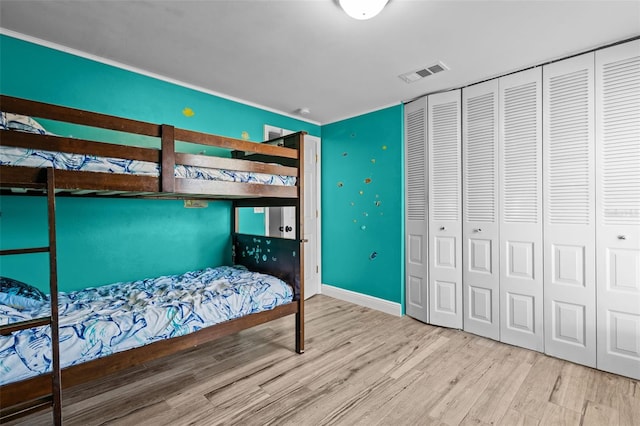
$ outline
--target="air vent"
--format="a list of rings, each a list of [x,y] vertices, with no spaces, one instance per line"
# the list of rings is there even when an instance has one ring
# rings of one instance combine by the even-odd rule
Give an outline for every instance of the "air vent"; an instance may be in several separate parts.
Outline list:
[[[399,78],[400,78],[407,83],[412,83],[432,75],[450,69],[441,62],[436,63],[436,64],[424,67],[420,69],[400,75]]]

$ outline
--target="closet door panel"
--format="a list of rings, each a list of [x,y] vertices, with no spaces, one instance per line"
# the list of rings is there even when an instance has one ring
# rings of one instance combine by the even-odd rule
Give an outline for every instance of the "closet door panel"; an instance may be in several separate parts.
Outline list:
[[[578,363],[595,367],[596,361],[595,318],[595,188],[594,149],[594,54],[590,53],[551,64],[543,67],[543,183],[544,205],[544,324],[545,353]]]
[[[499,85],[500,136],[499,140],[500,190],[500,339],[504,342],[539,351],[544,351],[543,326],[542,223],[542,68],[536,68],[500,78]]]
[[[463,276],[463,297],[464,309],[463,322],[464,330],[483,336],[498,340],[500,331],[499,322],[499,292],[498,175],[498,80],[493,80],[463,89]]]
[[[461,243],[462,231],[461,184],[461,99],[460,90],[456,90],[428,96],[428,106],[429,222],[429,261],[430,323],[437,325],[455,328],[462,328],[462,247]]]
[[[597,368],[640,379],[640,40],[596,51],[596,142],[597,254]]]
[[[405,106],[405,126],[406,138],[405,159],[406,181],[406,229],[405,233],[406,255],[405,302],[407,315],[424,322],[429,322],[428,281],[428,241],[427,234],[428,226],[427,205],[427,106],[425,97],[412,102]]]

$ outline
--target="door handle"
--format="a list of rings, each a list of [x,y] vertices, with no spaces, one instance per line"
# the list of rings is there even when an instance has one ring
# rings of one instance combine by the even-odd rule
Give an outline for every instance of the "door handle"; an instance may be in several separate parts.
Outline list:
[[[474,232],[478,233],[483,231],[482,230],[481,228],[477,228],[473,230],[475,231]]]
[[[445,231],[446,229],[446,227],[442,226],[440,228],[441,231]]]
[[[620,240],[626,240],[627,236],[626,238],[626,235],[619,235],[616,237]]]

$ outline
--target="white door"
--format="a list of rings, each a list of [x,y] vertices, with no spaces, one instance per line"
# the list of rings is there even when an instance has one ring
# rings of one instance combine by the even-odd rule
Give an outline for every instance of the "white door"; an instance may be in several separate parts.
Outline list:
[[[305,190],[304,199],[304,234],[303,239],[308,240],[305,244],[304,275],[304,298],[306,299],[320,292],[321,274],[319,266],[319,261],[321,254],[319,201],[320,197],[320,149],[321,138],[305,134],[304,155],[305,162],[304,167],[305,172],[304,181]],[[295,238],[295,227],[296,219],[294,207],[268,207],[265,212],[265,228],[270,236],[275,236],[283,238]],[[268,125],[264,125],[264,140],[270,140],[293,133],[293,131]]]
[[[406,136],[405,159],[406,181],[406,229],[405,234],[406,254],[405,303],[407,315],[424,322],[429,322],[428,281],[428,260],[427,249],[428,245],[427,232],[428,228],[427,211],[427,183],[426,176],[427,160],[426,139],[427,135],[426,118],[426,96],[405,105],[405,128]]]
[[[542,68],[536,68],[499,78],[500,135],[499,139],[500,195],[500,341],[538,351],[544,351],[543,326],[543,285],[542,266],[543,262],[542,207],[542,119],[541,112],[542,90]]]
[[[319,154],[320,138],[308,135],[305,135],[305,151],[304,155],[305,161],[304,168],[305,172],[304,223],[304,239],[308,241],[305,245],[305,291],[304,295],[306,299],[320,292],[320,273],[318,260],[320,257],[320,232],[319,228],[320,220],[319,215],[318,202],[320,191],[318,186],[320,181],[319,174],[320,169],[319,164]]]
[[[597,224],[596,228],[597,254],[597,368],[640,379],[640,40],[596,51],[596,174]]]
[[[430,313],[429,320],[431,324],[455,328],[462,328],[462,249],[461,166],[461,90],[457,90],[428,96],[428,138],[429,228],[429,303]]]
[[[498,198],[498,80],[492,80],[463,89],[463,196],[464,200],[463,217],[463,251],[464,313],[463,320],[464,330],[483,336],[499,340],[499,313]]]
[[[270,207],[266,209],[266,214],[265,219],[268,223],[268,235],[276,237],[293,239],[295,236],[295,207]]]
[[[544,206],[544,293],[545,353],[592,367],[596,366],[595,254],[594,119],[594,54],[590,53],[551,64],[543,67],[543,182]]]

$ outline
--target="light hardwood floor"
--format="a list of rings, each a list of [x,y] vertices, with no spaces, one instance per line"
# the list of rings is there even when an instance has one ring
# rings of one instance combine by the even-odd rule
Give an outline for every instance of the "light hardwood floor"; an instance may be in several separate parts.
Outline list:
[[[298,355],[294,352],[293,317],[285,318],[155,362],[64,392],[64,424],[73,425],[203,425],[226,424],[249,425],[275,424],[308,425],[459,425],[640,425],[640,382],[549,357],[539,353],[499,343],[460,331],[429,326],[406,317],[399,318],[323,296],[315,296],[306,303],[306,354]],[[49,424],[51,418],[48,410],[16,423],[30,425]]]

